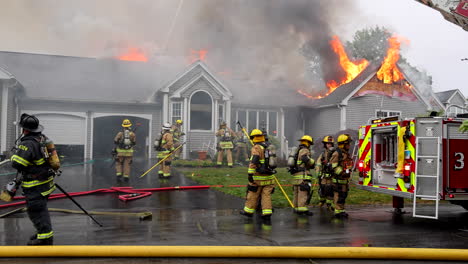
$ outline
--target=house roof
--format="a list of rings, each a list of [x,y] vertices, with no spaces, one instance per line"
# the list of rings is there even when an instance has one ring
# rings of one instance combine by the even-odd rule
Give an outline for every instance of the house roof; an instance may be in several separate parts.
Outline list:
[[[454,90],[449,90],[435,93],[436,95],[442,103],[449,103],[448,101],[453,95],[454,94],[459,90],[455,89],[452,89]]]
[[[2,51],[0,55],[0,66],[8,70],[24,88],[27,96],[33,98],[71,99],[82,100],[109,101],[121,101],[134,102],[143,101],[156,89],[173,77],[183,68],[173,60],[169,63],[156,61],[155,63],[145,62],[122,61],[114,59],[103,59],[37,54],[10,52]]]

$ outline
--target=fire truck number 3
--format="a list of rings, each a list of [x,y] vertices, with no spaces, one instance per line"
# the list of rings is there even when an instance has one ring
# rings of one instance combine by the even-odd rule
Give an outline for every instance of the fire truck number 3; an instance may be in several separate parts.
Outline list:
[[[455,155],[455,157],[459,156],[459,158],[455,161],[454,170],[462,170],[464,167],[464,154],[460,152],[456,152]]]

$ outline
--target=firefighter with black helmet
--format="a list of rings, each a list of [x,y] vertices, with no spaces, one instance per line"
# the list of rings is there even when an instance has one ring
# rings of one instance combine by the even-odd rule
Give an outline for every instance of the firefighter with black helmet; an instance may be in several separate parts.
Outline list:
[[[275,156],[268,148],[268,146],[265,141],[265,136],[262,131],[258,129],[255,129],[251,131],[250,137],[254,144],[251,150],[251,156],[248,171],[248,178],[247,195],[244,209],[240,211],[240,214],[250,217],[252,217],[258,205],[259,198],[261,198],[262,218],[265,222],[269,223],[272,213],[272,208],[271,195],[274,190],[274,174],[277,172],[273,169],[276,165],[271,165],[276,163]]]
[[[293,190],[294,196],[293,200],[294,210],[298,215],[314,215],[309,210],[307,206],[310,200],[311,190],[312,173],[309,171],[315,167],[315,161],[311,157],[310,147],[314,144],[312,137],[308,135],[304,135],[301,139],[297,140],[300,142],[298,149],[297,158],[295,161],[295,169],[291,171],[293,178]]]
[[[336,153],[337,159],[332,160],[333,176],[332,180],[333,184],[334,200],[334,213],[335,217],[340,218],[345,218],[349,215],[345,211],[345,203],[349,190],[349,180],[351,175],[351,171],[353,167],[353,161],[349,152],[352,139],[349,134],[340,134],[337,139],[338,147]]]
[[[175,151],[175,153],[174,153],[174,159],[179,159],[180,158],[180,155],[182,152],[183,147],[178,148],[182,143],[181,143],[181,137],[185,135],[185,133],[182,132],[182,124],[183,124],[183,121],[179,119],[178,120],[176,120],[176,123],[171,126],[171,132],[173,136],[173,141],[174,141],[174,148],[178,148],[178,149]]]
[[[219,130],[216,133],[216,137],[218,137],[218,144],[217,148],[218,150],[217,162],[217,166],[221,166],[223,162],[224,153],[226,153],[227,161],[228,166],[232,168],[233,164],[232,154],[232,150],[234,147],[233,141],[235,137],[235,132],[228,127],[227,126],[225,121],[221,122]]]
[[[136,143],[136,137],[135,133],[131,130],[132,122],[128,119],[124,119],[122,123],[123,131],[118,132],[114,139],[114,143],[116,146],[116,153],[117,151],[116,160],[116,175],[118,180],[121,180],[122,175],[125,181],[128,181],[131,169],[131,164],[133,159],[134,147]]]
[[[160,160],[164,158],[171,153],[174,149],[174,139],[171,130],[171,126],[169,123],[165,123],[162,128],[160,137],[156,139],[155,146],[157,152],[157,158]],[[159,178],[167,178],[171,176],[171,172],[172,156],[167,157],[160,165],[158,172]]]
[[[316,171],[320,180],[319,185],[319,206],[321,207],[326,204],[328,209],[332,210],[333,199],[332,170],[331,162],[333,153],[335,152],[334,144],[334,140],[332,136],[325,136],[322,141],[323,145],[323,151],[318,158],[317,162]],[[338,157],[335,155],[335,159]]]
[[[57,174],[60,167],[60,162],[53,142],[41,133],[43,130],[43,126],[39,124],[39,120],[34,115],[22,114],[19,125],[22,129],[22,135],[17,146],[14,154],[11,158],[12,166],[20,173],[15,180],[16,183],[21,185],[26,201],[28,215],[36,230],[36,234],[31,237],[27,245],[52,245],[54,233],[52,229],[51,221],[47,206],[48,197],[55,189],[54,178]],[[12,196],[15,196],[13,191]]]

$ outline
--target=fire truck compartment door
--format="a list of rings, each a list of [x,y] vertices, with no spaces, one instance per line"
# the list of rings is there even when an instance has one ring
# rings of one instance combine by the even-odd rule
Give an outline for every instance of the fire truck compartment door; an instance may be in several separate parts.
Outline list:
[[[444,140],[444,149],[446,154],[444,158],[444,170],[447,174],[448,188],[453,189],[468,189],[468,170],[467,166],[468,158],[468,133],[462,133],[458,131],[459,124],[447,124],[447,140]]]

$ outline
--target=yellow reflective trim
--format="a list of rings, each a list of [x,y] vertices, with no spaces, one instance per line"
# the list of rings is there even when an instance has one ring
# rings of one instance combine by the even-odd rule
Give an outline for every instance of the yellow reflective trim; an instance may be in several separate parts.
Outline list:
[[[26,167],[30,165],[34,165],[32,163],[28,161],[17,155],[13,155],[11,158],[11,161],[14,161],[21,164],[22,165]]]
[[[129,152],[133,153],[134,152],[133,148],[129,149],[123,149],[117,148],[117,152],[120,153],[131,153]]]
[[[244,209],[243,210],[248,213],[252,213],[252,215],[255,211],[255,209],[247,208],[249,207],[244,207]]]
[[[23,145],[19,145],[18,148],[22,150],[27,151],[28,149],[29,148]]]
[[[52,188],[47,191],[41,193],[42,196],[46,196],[53,192],[56,188],[55,184]]]
[[[254,169],[249,168],[248,171],[248,173],[255,173],[256,170]]]
[[[47,239],[52,237],[54,233],[52,230],[51,232],[45,233],[41,233],[37,234],[37,239]]]
[[[262,212],[263,215],[270,214],[272,214],[272,209],[263,209]]]
[[[299,207],[295,208],[297,210],[295,211],[302,212],[308,211],[308,208],[306,207]]]
[[[40,185],[47,183],[48,183],[53,180],[54,177],[52,176],[47,179],[48,180],[42,181],[37,180],[29,181],[23,181],[22,183],[22,187],[27,188],[29,188]]]
[[[45,163],[45,159],[43,158],[41,158],[41,159],[33,161],[36,165],[41,165]]]
[[[312,179],[312,176],[306,174],[304,175],[299,175],[293,176],[293,179]]]
[[[269,180],[273,179],[273,176],[272,175],[266,176],[258,176],[254,175],[253,178],[255,180]]]

